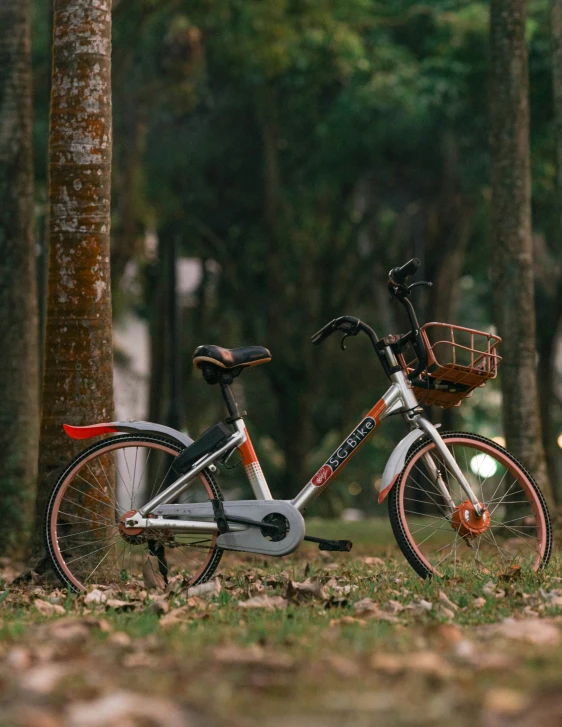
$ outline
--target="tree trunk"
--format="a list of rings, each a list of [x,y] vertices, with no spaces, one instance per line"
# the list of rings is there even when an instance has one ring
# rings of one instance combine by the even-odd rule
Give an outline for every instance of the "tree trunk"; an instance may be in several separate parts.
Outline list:
[[[528,69],[525,39],[525,0],[492,0],[490,19],[490,127],[492,192],[493,278],[495,318],[499,334],[503,339],[501,351],[504,360],[501,368],[504,429],[508,447],[530,470],[549,499],[551,495],[542,440],[536,371],[536,335],[533,266],[533,247],[531,229],[531,197],[529,141]]]
[[[50,490],[61,469],[84,445],[70,440],[62,429],[62,423],[83,424],[111,420],[113,416],[113,373],[110,268],[110,188],[112,137],[111,112],[111,0],[55,0],[49,155],[50,238],[45,356],[39,463],[39,488],[36,509],[32,567],[43,570],[43,516]]]
[[[0,552],[21,540],[24,528],[28,526],[36,480],[39,414],[39,359],[37,298],[34,243],[30,20],[30,0],[4,0],[0,5],[0,339],[3,351],[0,361],[0,492],[3,514],[0,532]]]
[[[560,453],[557,443],[553,419],[554,407],[556,403],[555,391],[556,365],[556,347],[562,315],[562,279],[559,275],[556,294],[553,300],[549,302],[547,324],[542,331],[543,345],[540,350],[541,357],[540,364],[541,409],[543,429],[543,436],[550,478],[554,497],[559,508],[562,507],[562,484],[560,480]],[[552,249],[558,250],[562,234],[562,60],[562,0],[551,0],[551,32],[554,118],[556,157],[556,189],[559,209],[559,213],[552,242]]]

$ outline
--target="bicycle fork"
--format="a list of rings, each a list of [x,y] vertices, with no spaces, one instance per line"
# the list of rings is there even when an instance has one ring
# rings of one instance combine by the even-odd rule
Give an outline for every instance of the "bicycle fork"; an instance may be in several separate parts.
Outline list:
[[[471,503],[477,517],[481,517],[483,513],[483,509],[478,499],[463,474],[451,452],[448,449],[435,426],[430,422],[421,416],[414,420],[415,425],[424,431],[431,438],[442,457],[448,469],[455,478]],[[451,516],[456,507],[450,493],[436,464],[432,456],[427,452],[423,457],[426,466],[435,485],[443,497],[449,510]]]

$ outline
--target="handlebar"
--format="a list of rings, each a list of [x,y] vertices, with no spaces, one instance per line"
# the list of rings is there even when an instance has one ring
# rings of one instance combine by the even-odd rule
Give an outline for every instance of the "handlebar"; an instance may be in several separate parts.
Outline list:
[[[341,331],[348,335],[357,335],[360,329],[361,322],[357,318],[350,316],[341,316],[331,321],[311,337],[312,345],[318,345],[331,335],[337,331]]]
[[[405,284],[406,279],[411,275],[415,274],[421,265],[419,258],[413,258],[403,266],[392,269],[389,274],[389,284],[393,284],[397,286],[401,286]]]
[[[431,283],[421,282],[406,285],[407,278],[417,272],[421,265],[419,258],[413,258],[403,266],[394,268],[389,272],[388,285],[392,298],[398,300],[406,310],[412,329],[405,335],[400,337],[401,342],[410,341],[418,359],[418,365],[414,371],[409,374],[409,379],[415,379],[427,368],[427,353],[414,309],[408,297],[412,289],[421,285],[431,285]],[[312,345],[318,345],[334,333],[339,331],[344,333],[344,339],[348,336],[355,336],[361,332],[367,333],[388,375],[393,372],[388,367],[383,351],[380,347],[384,341],[380,342],[372,328],[353,316],[340,316],[327,324],[311,337]]]

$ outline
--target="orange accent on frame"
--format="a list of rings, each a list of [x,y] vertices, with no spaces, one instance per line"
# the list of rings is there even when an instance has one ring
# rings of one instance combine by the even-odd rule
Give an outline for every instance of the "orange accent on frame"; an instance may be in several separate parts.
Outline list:
[[[367,414],[366,416],[370,416],[374,418],[376,422],[377,426],[378,426],[380,422],[380,418],[382,414],[386,408],[386,404],[384,399],[380,399],[374,406]]]
[[[244,443],[238,447],[238,451],[240,452],[242,459],[243,464],[245,467],[253,463],[258,462],[258,459],[249,436],[248,432],[246,428],[244,428],[246,439]]]

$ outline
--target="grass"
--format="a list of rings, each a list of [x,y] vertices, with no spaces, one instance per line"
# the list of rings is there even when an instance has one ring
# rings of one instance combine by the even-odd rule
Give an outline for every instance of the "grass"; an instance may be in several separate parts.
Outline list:
[[[134,611],[84,607],[83,597],[70,599],[66,592],[37,587],[24,591],[9,591],[0,606],[0,726],[35,726],[26,716],[30,709],[53,722],[35,722],[42,727],[58,724],[76,727],[72,706],[87,701],[93,708],[109,694],[129,692],[163,701],[172,716],[175,708],[188,725],[300,727],[442,725],[497,727],[514,723],[519,727],[562,724],[562,642],[559,630],[562,620],[562,564],[556,556],[547,572],[501,577],[464,573],[446,582],[422,582],[397,552],[388,523],[379,520],[345,524],[310,522],[309,534],[353,539],[353,553],[321,553],[309,543],[292,557],[277,560],[226,554],[219,570],[223,590],[207,599],[179,593],[167,607],[183,609],[176,625],[162,626],[170,615],[157,614],[153,594],[123,593],[118,596],[137,604]],[[239,603],[262,595],[289,597],[283,609],[243,608]],[[68,615],[41,616],[35,605],[35,598],[61,605]],[[291,591],[289,583],[306,581],[319,584],[315,595]],[[67,671],[49,683],[48,669],[57,664]],[[127,724],[172,724],[146,721],[133,716]],[[364,599],[371,599],[368,610],[357,606]]]

